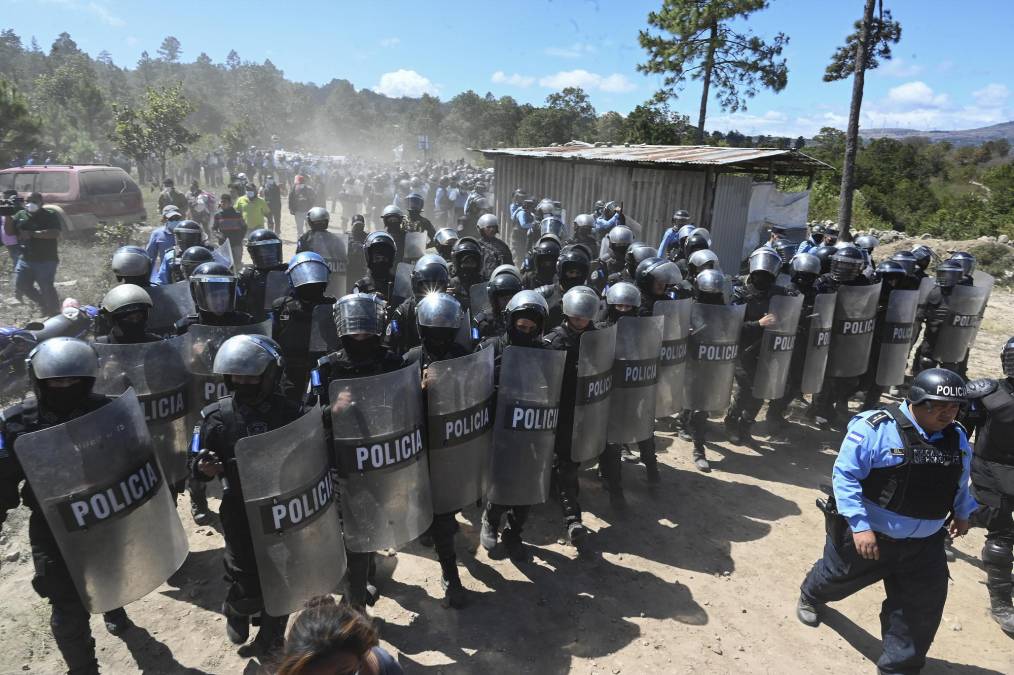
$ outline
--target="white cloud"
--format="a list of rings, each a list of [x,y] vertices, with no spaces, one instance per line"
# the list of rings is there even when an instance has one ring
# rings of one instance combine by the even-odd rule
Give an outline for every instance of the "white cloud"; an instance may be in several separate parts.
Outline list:
[[[380,46],[386,48],[394,47],[399,45],[401,41],[399,37],[388,37],[380,40]]]
[[[498,84],[504,84],[524,88],[530,87],[535,82],[535,78],[530,76],[526,76],[515,73],[508,75],[498,69],[491,77],[491,82]]]
[[[1010,91],[1006,85],[995,83],[990,83],[983,88],[972,93],[972,95],[977,105],[986,108],[993,108],[1003,106],[1009,97]]]
[[[380,82],[372,89],[377,93],[396,98],[402,97],[417,98],[425,94],[435,95],[439,92],[437,86],[424,76],[413,70],[400,69],[396,71],[385,73],[380,77]]]
[[[620,93],[633,91],[637,87],[626,76],[616,73],[605,76],[582,69],[567,71],[562,71],[539,79],[539,86],[558,90],[568,87],[579,87],[586,90],[597,90],[608,93]]]
[[[596,52],[595,46],[587,43],[573,43],[572,45],[566,46],[555,46],[546,48],[542,51],[548,56],[567,59],[578,59]]]
[[[126,22],[120,17],[112,13],[104,2],[94,0],[87,2],[80,0],[38,0],[44,4],[56,5],[68,10],[89,13],[96,17],[104,24],[117,28],[125,26]]]
[[[923,66],[909,62],[904,59],[899,57],[883,63],[875,72],[889,77],[906,78],[917,76],[923,72]]]
[[[890,89],[887,98],[888,103],[900,109],[910,109],[942,107],[948,103],[949,99],[946,94],[937,94],[928,85],[921,81],[912,81]]]

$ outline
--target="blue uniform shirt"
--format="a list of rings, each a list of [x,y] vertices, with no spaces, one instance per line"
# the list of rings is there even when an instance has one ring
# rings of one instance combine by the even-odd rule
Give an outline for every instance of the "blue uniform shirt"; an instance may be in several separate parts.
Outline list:
[[[601,217],[597,217],[595,221],[595,230],[608,232],[611,228],[619,224],[620,224],[620,213],[616,212],[611,218],[607,220]]]
[[[170,249],[165,254],[157,271],[153,272],[151,279],[152,285],[168,285],[173,283],[170,272],[170,268],[175,256],[175,249]]]
[[[172,250],[175,245],[175,240],[173,234],[164,225],[152,231],[149,241],[145,249],[147,255],[152,260],[153,266],[150,281],[156,284],[157,271],[162,258],[166,251]]]
[[[512,215],[512,219],[516,225],[518,227],[526,231],[530,231],[533,227],[535,223],[534,215],[530,214],[522,208],[518,208]]]
[[[667,249],[676,241],[678,230],[671,227],[666,229],[666,230],[659,245],[657,253],[658,257],[665,258],[667,257]]]
[[[838,510],[847,520],[853,532],[872,530],[896,539],[929,537],[939,531],[944,523],[944,519],[930,520],[907,517],[880,507],[863,496],[860,481],[868,476],[871,469],[899,465],[905,458],[892,454],[891,449],[903,448],[903,444],[897,424],[891,419],[872,427],[866,420],[878,411],[866,411],[852,418],[833,468],[833,488]],[[958,428],[959,442],[963,455],[963,469],[954,503],[954,515],[960,519],[968,519],[978,506],[969,491],[969,470],[972,453],[964,428]],[[941,431],[928,435],[918,426],[906,402],[901,405],[901,412],[912,421],[916,429],[925,440],[932,442],[942,437]]]
[[[803,253],[808,252],[819,247],[819,245],[814,241],[812,237],[809,237],[800,244],[797,249],[797,253]]]

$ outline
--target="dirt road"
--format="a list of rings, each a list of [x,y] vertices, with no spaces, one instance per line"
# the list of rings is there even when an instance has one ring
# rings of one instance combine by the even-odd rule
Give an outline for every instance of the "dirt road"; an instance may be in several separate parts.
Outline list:
[[[657,434],[663,482],[649,490],[641,466],[624,464],[629,509],[625,516],[613,513],[592,472],[582,473],[581,496],[595,551],[579,558],[574,549],[561,543],[563,528],[559,507],[552,502],[534,509],[525,538],[536,546],[534,563],[518,566],[477,553],[478,512],[464,512],[458,542],[462,579],[471,593],[471,605],[460,612],[440,606],[439,569],[433,551],[414,544],[382,561],[382,598],[374,608],[384,642],[410,673],[726,673],[872,672],[880,649],[878,611],[884,593],[878,585],[834,606],[819,629],[803,627],[793,616],[799,583],[823,545],[823,520],[813,503],[820,483],[828,481],[839,436],[799,425],[789,427],[787,441],[770,442],[764,424],[758,424],[759,441],[752,447],[732,446],[715,420],[708,449],[714,470],[708,475],[693,470],[689,445],[664,432]],[[220,535],[212,528],[193,525],[185,498],[179,508],[190,537],[191,556],[169,583],[126,609],[138,626],[119,639],[108,635],[97,618],[92,621],[105,673],[263,673],[258,663],[240,658],[226,639],[219,610],[223,597]],[[1014,645],[988,617],[984,575],[978,560],[982,529],[957,541],[950,594],[926,673],[1014,673]],[[48,606],[31,590],[32,564],[26,536],[26,514],[22,508],[8,519],[0,546],[0,632],[0,673],[57,673],[62,665],[48,628]],[[996,290],[970,364],[972,376],[997,372],[997,346],[1014,331],[1012,295]]]

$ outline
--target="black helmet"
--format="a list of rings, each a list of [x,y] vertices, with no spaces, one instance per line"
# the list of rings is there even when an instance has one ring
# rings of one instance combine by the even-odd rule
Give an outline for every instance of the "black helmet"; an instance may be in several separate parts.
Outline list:
[[[438,255],[428,254],[421,257],[415,264],[411,276],[413,292],[420,297],[428,293],[446,291],[449,281],[449,274],[446,261]]]
[[[385,321],[385,303],[377,296],[373,294],[366,294],[354,293],[342,297],[335,304],[334,315],[338,336],[343,339],[356,334],[364,334],[378,337],[382,335]]]
[[[625,266],[627,271],[631,278],[635,276],[638,265],[644,260],[651,257],[655,257],[657,253],[656,249],[646,244],[634,242],[628,249],[625,258]]]
[[[213,262],[207,262],[198,266],[190,278],[190,290],[197,309],[220,315],[235,310],[237,279],[230,269],[221,263]]]
[[[203,264],[216,261],[213,254],[208,248],[198,245],[187,248],[180,257],[180,266],[185,278],[190,278],[194,273],[197,267]]]
[[[890,260],[897,262],[904,268],[906,275],[913,275],[917,264],[917,260],[914,254],[908,251],[898,251],[891,256]]]
[[[477,271],[481,268],[482,255],[482,250],[478,241],[474,237],[466,236],[460,238],[455,244],[452,249],[452,257],[456,271],[460,274],[463,269],[469,269]],[[466,266],[464,260],[471,260],[472,264]]]
[[[1004,375],[1008,378],[1014,379],[1014,337],[1010,337],[1001,348],[1001,364]]]
[[[410,211],[422,211],[424,204],[424,199],[420,194],[413,192],[408,195],[405,199],[406,208]]]
[[[964,271],[958,260],[947,260],[940,263],[936,268],[935,272],[937,285],[944,288],[956,286],[960,282],[964,275]]]
[[[779,238],[772,244],[775,251],[781,259],[784,266],[790,263],[798,248],[798,244],[787,239],[783,238]]]
[[[583,248],[569,247],[559,254],[556,263],[556,273],[560,286],[566,290],[576,286],[582,285],[586,282],[590,269],[590,261]]]
[[[374,258],[378,255],[383,254],[387,263],[392,266],[397,252],[397,246],[392,236],[386,232],[376,231],[369,234],[366,239],[363,246],[365,259],[368,265],[372,263]]]
[[[950,259],[958,262],[962,266],[964,276],[970,275],[975,271],[976,258],[971,254],[964,251],[956,251],[951,254]]]
[[[928,400],[956,403],[964,403],[966,399],[965,383],[961,376],[950,370],[939,368],[930,368],[920,372],[912,379],[907,396],[908,401],[917,405]]]
[[[511,344],[523,346],[535,346],[540,342],[548,314],[548,304],[541,293],[530,290],[522,290],[514,295],[508,302],[504,310],[505,322],[507,326],[507,334]],[[519,330],[515,324],[521,318],[530,320],[536,323],[536,328],[531,334]]]
[[[710,248],[710,243],[707,237],[703,234],[698,232],[694,232],[684,240],[683,244],[684,256],[688,257],[694,252]]]
[[[200,225],[196,222],[191,220],[184,220],[177,225],[173,232],[174,239],[178,250],[184,251],[193,246],[197,246],[203,243],[204,239],[203,232]]]
[[[261,228],[255,230],[248,235],[246,247],[255,268],[264,269],[277,266],[282,262],[282,242],[276,233],[268,229]]]
[[[676,209],[673,214],[671,220],[672,225],[681,227],[689,223],[690,219],[690,214],[686,210],[680,209]]]
[[[838,251],[834,246],[824,245],[811,250],[812,252],[820,260],[821,266],[821,273],[826,273],[830,272],[831,257]]]
[[[512,274],[498,274],[491,277],[486,285],[487,295],[494,309],[505,306],[507,302],[516,294],[523,290],[522,284],[520,279]],[[496,300],[503,301],[498,303]]]
[[[933,253],[932,249],[925,245],[919,245],[912,249],[912,255],[915,256],[916,263],[922,270],[926,270],[933,258]]]
[[[677,265],[668,259],[657,257],[648,257],[638,264],[634,277],[636,285],[643,295],[655,297],[654,287],[656,281],[662,281],[667,288],[682,281],[682,276]]]
[[[563,249],[558,242],[548,238],[546,239],[541,239],[536,245],[532,252],[532,259],[536,270],[544,269],[549,270],[555,268],[558,259]]]
[[[896,284],[905,278],[907,275],[906,271],[902,264],[894,260],[886,260],[878,264],[875,271],[884,281]]]
[[[856,247],[851,245],[847,245],[838,249],[831,257],[831,264],[830,271],[835,280],[842,282],[846,282],[854,280],[859,276],[866,264],[866,258],[862,251]]]

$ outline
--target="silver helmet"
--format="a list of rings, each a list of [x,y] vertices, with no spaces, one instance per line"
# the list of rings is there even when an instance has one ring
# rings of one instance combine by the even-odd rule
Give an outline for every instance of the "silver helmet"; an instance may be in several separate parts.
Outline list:
[[[717,253],[710,249],[701,249],[691,254],[687,261],[688,266],[692,271],[697,272],[707,269],[719,269],[720,265]]]
[[[580,214],[575,217],[573,224],[576,231],[579,228],[584,228],[590,230],[594,228],[595,222],[594,216],[590,214]]]
[[[318,206],[310,209],[306,212],[305,221],[312,229],[319,230],[325,229],[329,226],[330,215],[327,209],[323,207]]]
[[[390,217],[396,217],[402,219],[404,216],[403,210],[396,205],[392,204],[385,207],[382,212],[382,220],[386,219]]]
[[[109,314],[130,313],[143,310],[149,310],[153,305],[150,295],[141,287],[131,284],[121,284],[111,289],[103,298],[101,302],[101,309]]]
[[[954,251],[949,258],[951,260],[957,261],[962,268],[965,276],[971,275],[975,271],[976,258],[971,254],[964,251]]]
[[[383,334],[386,314],[386,304],[377,295],[355,293],[344,296],[336,302],[334,314],[338,336],[343,337],[348,335],[363,334],[379,336]]]
[[[462,317],[461,305],[453,296],[442,292],[426,294],[418,303],[416,309],[416,319],[418,327],[434,328],[459,329]]]
[[[597,316],[599,308],[599,298],[594,290],[586,286],[575,286],[567,291],[562,297],[562,313],[568,317],[592,320]]]
[[[98,373],[98,356],[89,344],[79,339],[68,337],[56,337],[44,341],[30,351],[26,359],[27,371],[33,381],[67,378],[96,378]]]
[[[750,254],[749,259],[749,272],[763,271],[769,273],[773,277],[777,275],[782,263],[782,259],[773,249],[766,247],[760,247]]]
[[[854,241],[855,246],[869,253],[873,251],[880,243],[877,237],[870,235],[862,235],[857,237]]]
[[[442,228],[434,234],[434,241],[437,246],[444,247],[452,247],[459,239],[459,234],[454,228]]]
[[[821,261],[817,256],[806,252],[801,253],[796,253],[792,258],[790,262],[790,267],[793,273],[806,273],[815,275],[819,275],[821,271]]]
[[[496,231],[499,231],[499,219],[493,214],[487,213],[480,217],[477,222],[477,228],[480,230],[485,230],[491,228],[495,228]]]
[[[490,276],[491,279],[501,274],[510,274],[516,277],[520,282],[522,278],[522,275],[519,269],[514,265],[504,264],[495,268]]]
[[[634,240],[634,236],[632,230],[626,226],[618,225],[609,230],[608,235],[610,246],[630,246]]]
[[[324,259],[317,252],[302,252],[296,254],[290,261],[286,271],[291,285],[294,289],[307,284],[327,284],[330,273],[329,267]]]
[[[282,369],[284,362],[280,346],[272,339],[262,335],[244,334],[231,337],[221,344],[215,356],[213,364],[213,372],[218,375],[264,376],[271,367]]]
[[[714,294],[723,294],[726,286],[726,280],[724,275],[718,270],[702,270],[696,277],[694,281],[695,288],[699,293]]]
[[[610,286],[606,293],[606,301],[607,305],[624,305],[636,307],[640,306],[641,302],[641,295],[640,291],[635,285],[628,282],[619,282]]]
[[[550,216],[543,218],[540,224],[540,231],[541,235],[552,234],[562,238],[564,233],[565,227],[563,222],[558,218],[554,216]]]
[[[124,246],[117,249],[112,256],[111,266],[114,275],[121,278],[128,277],[149,277],[152,267],[152,261],[140,247],[134,246]]]

